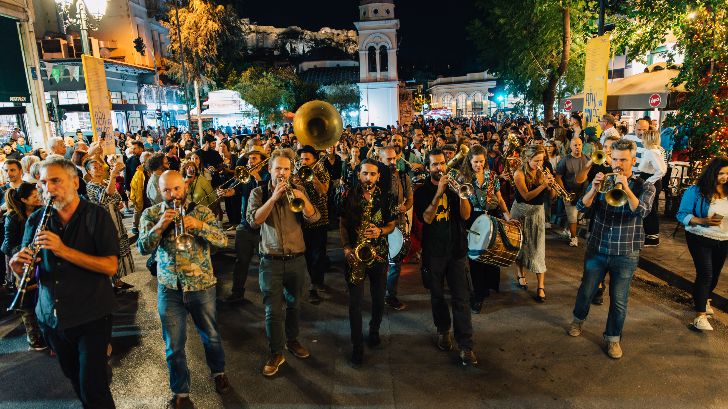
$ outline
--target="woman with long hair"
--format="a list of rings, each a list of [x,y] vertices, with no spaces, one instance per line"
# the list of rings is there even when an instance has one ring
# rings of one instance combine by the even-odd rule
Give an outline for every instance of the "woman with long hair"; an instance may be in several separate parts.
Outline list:
[[[116,161],[108,166],[111,171],[106,171],[106,167],[96,155],[87,159],[83,164],[89,178],[87,186],[88,200],[107,209],[113,221],[117,231],[117,239],[120,244],[120,253],[118,259],[118,269],[112,280],[114,288],[118,291],[132,288],[132,285],[122,281],[122,278],[134,272],[134,263],[132,257],[129,240],[120,210],[123,205],[122,198],[117,189],[116,178],[123,172],[124,164]]]
[[[188,199],[199,205],[209,206],[218,197],[213,193],[213,188],[208,179],[201,174],[201,170],[199,166],[195,164],[194,160],[190,160],[182,166],[182,174],[188,187],[187,192]]]
[[[546,157],[545,149],[539,145],[529,145],[522,150],[521,155],[522,166],[514,172],[515,194],[515,200],[511,209],[512,217],[520,221],[522,229],[522,247],[516,261],[518,268],[517,278],[519,287],[527,290],[527,281],[524,272],[529,271],[536,274],[538,285],[535,299],[539,302],[545,302],[544,278],[546,270],[545,257],[545,216],[544,205],[551,198],[555,197],[555,192],[549,187],[554,181],[553,176],[546,176],[542,171]]]
[[[349,149],[349,153],[348,160],[342,163],[342,178],[344,186],[348,189],[353,187],[356,178],[358,177],[355,171],[356,167],[361,163],[360,154],[360,147],[355,145]]]
[[[655,130],[647,130],[643,134],[641,139],[644,145],[644,150],[639,164],[638,171],[641,178],[655,186],[655,196],[650,213],[644,219],[645,246],[652,247],[659,245],[659,224],[658,211],[659,195],[662,188],[662,179],[667,171],[667,164],[665,160],[664,151],[660,146],[661,138],[659,133]]]
[[[25,230],[26,221],[33,212],[42,206],[41,197],[35,184],[24,182],[16,188],[9,188],[5,193],[5,202],[7,206],[7,213],[5,217],[4,238],[0,247],[5,256],[6,269],[10,258],[20,250]],[[33,277],[27,287],[23,303],[20,307],[21,311],[21,318],[25,327],[30,350],[39,351],[48,348],[42,338],[34,310],[38,284]]]
[[[704,169],[696,184],[688,188],[683,195],[679,209],[676,216],[678,221],[684,224],[687,245],[696,269],[696,278],[693,291],[694,306],[696,313],[692,326],[699,330],[713,330],[707,319],[709,315],[713,316],[713,310],[710,305],[711,296],[716,286],[728,252],[728,157],[716,157]]]
[[[497,176],[488,169],[486,160],[487,152],[485,148],[479,145],[475,145],[470,150],[461,170],[462,182],[472,184],[474,193],[469,199],[472,207],[471,216],[467,222],[468,228],[480,216],[486,213],[499,218],[510,220],[510,214],[507,206],[500,193],[500,183]],[[490,289],[499,292],[500,274],[500,267],[483,263],[473,260],[469,261],[473,290],[470,301],[471,311],[480,314],[484,300],[489,294]]]

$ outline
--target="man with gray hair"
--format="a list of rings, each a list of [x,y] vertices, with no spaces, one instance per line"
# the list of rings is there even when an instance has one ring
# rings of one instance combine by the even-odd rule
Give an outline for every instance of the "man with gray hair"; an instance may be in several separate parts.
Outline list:
[[[613,143],[611,150],[611,169],[618,175],[607,180],[604,173],[598,173],[590,185],[587,192],[577,203],[578,210],[584,212],[591,208],[594,215],[592,232],[587,241],[587,250],[585,254],[583,277],[576,298],[572,321],[568,334],[574,337],[581,335],[583,323],[587,318],[592,300],[607,272],[610,276],[609,286],[610,304],[604,336],[606,354],[611,358],[618,359],[622,357],[621,336],[626,317],[629,292],[631,281],[638,264],[640,252],[644,245],[643,218],[650,212],[652,203],[655,197],[655,188],[651,183],[647,183],[633,173],[633,166],[636,160],[636,147],[634,142],[623,139]],[[605,182],[615,187],[607,193],[599,193]]]
[[[117,260],[120,252],[119,241],[109,239],[117,236],[116,228],[107,210],[80,197],[77,192],[79,183],[76,165],[68,160],[53,156],[41,163],[38,183],[45,200],[52,200],[52,206],[36,211],[28,218],[20,251],[12,257],[9,264],[14,273],[20,275],[25,265],[35,262],[32,251],[28,246],[34,243],[39,249],[36,276],[38,280],[38,296],[35,312],[45,340],[56,354],[64,375],[69,378],[77,395],[85,408],[114,408],[114,402],[110,391],[107,369],[107,348],[111,340],[112,316],[117,307],[110,279],[117,271]],[[47,211],[48,218],[44,229],[36,235],[36,231]]]
[[[613,136],[619,136],[619,133],[615,127],[616,123],[614,116],[610,114],[604,114],[599,121],[599,124],[602,130],[602,133],[600,137],[600,142],[603,146],[608,137]]]

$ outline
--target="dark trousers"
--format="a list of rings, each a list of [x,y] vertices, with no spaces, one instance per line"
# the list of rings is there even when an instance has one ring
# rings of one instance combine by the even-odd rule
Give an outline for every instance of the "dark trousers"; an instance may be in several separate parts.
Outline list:
[[[481,302],[488,296],[491,289],[497,292],[499,291],[500,273],[500,267],[479,262],[472,260],[468,260],[471,279],[472,281],[473,291],[471,299],[474,301]]]
[[[233,275],[232,294],[241,296],[244,296],[246,283],[249,270],[249,266],[254,254],[258,253],[257,252],[260,240],[260,232],[256,230],[247,230],[239,225],[236,229],[235,245],[236,255],[236,259],[234,264]]]
[[[369,329],[370,333],[379,331],[384,309],[384,302],[387,278],[387,263],[378,263],[366,269],[366,275],[369,279],[370,294],[372,306],[371,313],[371,319],[369,323]],[[364,283],[354,285],[348,282],[349,296],[349,317],[351,332],[351,340],[354,348],[359,349],[363,348],[362,316],[362,302],[364,290]]]
[[[273,260],[262,258],[260,262],[259,282],[265,308],[265,325],[269,346],[270,353],[282,353],[285,340],[296,340],[299,334],[300,300],[305,279],[305,261],[301,256],[291,260]],[[283,303],[286,307],[284,318]]]
[[[242,204],[241,199],[241,195],[236,193],[236,194],[230,197],[225,198],[225,210],[227,214],[229,223],[233,225],[237,225],[240,224],[242,216],[241,211],[241,206]]]
[[[644,218],[643,223],[645,235],[646,238],[659,238],[659,222],[658,211],[659,197],[662,187],[662,181],[660,180],[654,184],[655,190],[656,190],[650,213]],[[642,173],[641,176],[645,180],[653,175],[650,174]]]
[[[71,380],[72,385],[84,408],[116,408],[109,387],[109,380],[107,374],[107,347],[111,339],[112,321],[112,315],[103,318],[82,324],[76,327],[59,330],[41,324],[41,329],[46,341],[55,353],[64,375]]]
[[[686,232],[686,240],[689,251],[693,259],[696,271],[696,279],[694,285],[693,294],[695,309],[698,312],[706,312],[706,304],[717,284],[728,253],[728,241],[720,241],[711,239],[688,232]]]
[[[446,257],[429,257],[425,255],[423,259],[423,278],[426,288],[430,288],[433,319],[438,332],[443,333],[449,330],[452,324],[456,341],[461,349],[472,349],[473,344],[472,337],[473,333],[471,319],[471,313],[468,302],[471,292],[471,285],[468,262],[465,256],[460,258]],[[449,308],[444,295],[445,279],[451,292],[452,321]]]
[[[309,273],[312,285],[324,285],[324,275],[328,267],[328,258],[326,252],[328,225],[309,228],[303,228],[303,234],[306,248],[304,253],[308,272]]]

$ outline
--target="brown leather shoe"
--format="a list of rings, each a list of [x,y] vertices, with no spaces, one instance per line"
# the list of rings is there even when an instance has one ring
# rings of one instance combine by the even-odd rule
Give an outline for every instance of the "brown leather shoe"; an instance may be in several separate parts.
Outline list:
[[[194,405],[188,396],[183,397],[175,395],[168,401],[167,408],[170,409],[194,409]]]
[[[220,394],[225,394],[231,391],[231,386],[227,377],[225,374],[220,374],[214,377],[216,392]]]
[[[279,353],[271,354],[264,367],[262,372],[264,376],[269,377],[276,375],[281,365],[285,364],[285,359],[283,355]]]
[[[309,351],[296,340],[290,340],[285,343],[285,348],[295,356],[300,359],[307,359],[310,355]]]

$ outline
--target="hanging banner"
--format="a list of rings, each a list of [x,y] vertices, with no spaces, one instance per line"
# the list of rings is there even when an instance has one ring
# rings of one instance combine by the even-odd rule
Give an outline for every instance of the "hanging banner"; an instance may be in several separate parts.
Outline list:
[[[586,122],[586,127],[595,126],[597,138],[601,135],[601,129],[598,123],[600,117],[606,113],[607,91],[608,70],[610,55],[610,39],[608,34],[588,39],[586,47],[585,76],[584,85],[584,118]]]
[[[104,63],[103,59],[98,58],[86,55],[82,55],[82,64],[87,94],[92,127],[93,131],[93,142],[100,142],[103,148],[104,155],[110,155],[115,153],[112,126],[111,110],[112,106],[110,94],[107,85]]]

